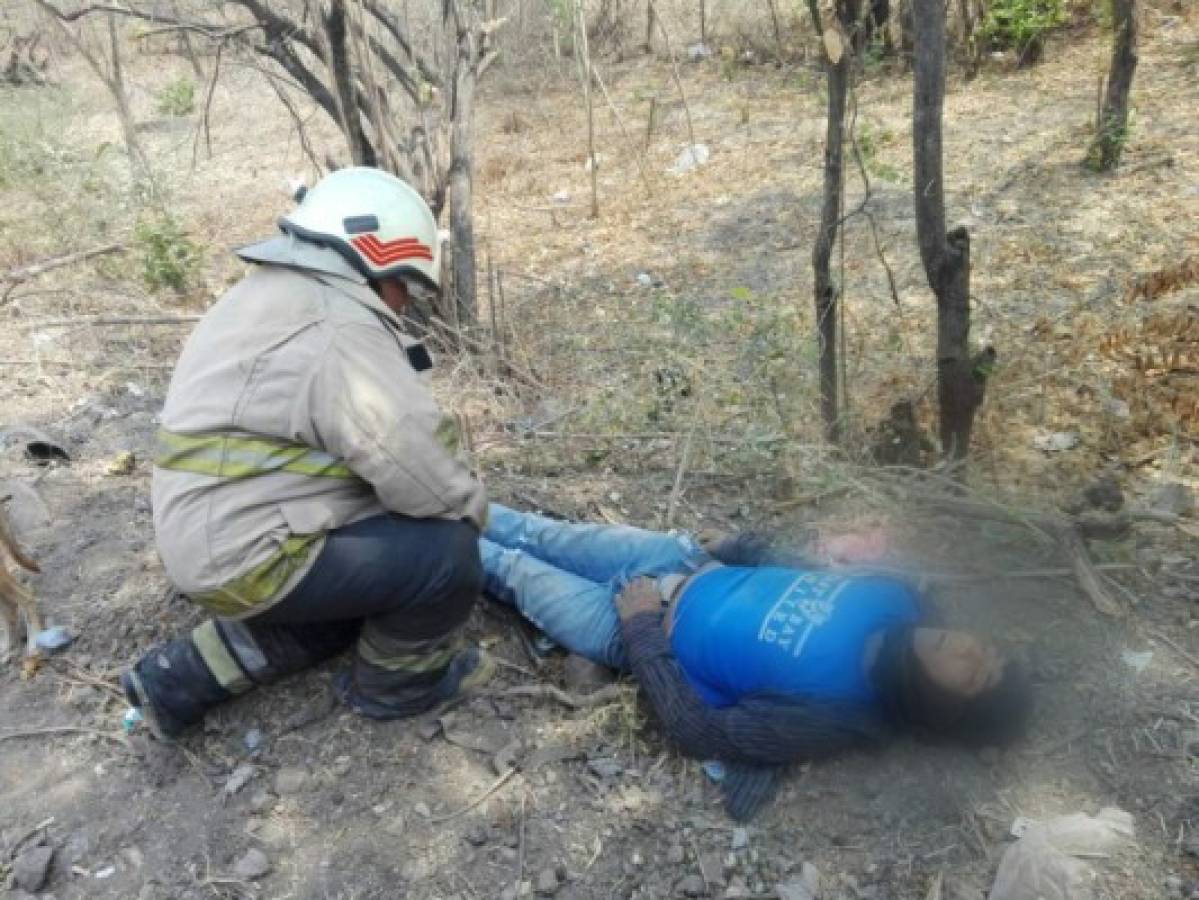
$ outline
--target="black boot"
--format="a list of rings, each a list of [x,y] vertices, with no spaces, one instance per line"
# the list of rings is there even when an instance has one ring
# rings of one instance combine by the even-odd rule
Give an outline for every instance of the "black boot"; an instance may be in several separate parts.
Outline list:
[[[222,687],[213,676],[190,636],[176,639],[148,653],[129,670],[121,675],[120,681],[130,705],[140,710],[144,719],[156,736],[163,740],[175,739],[191,726],[200,722],[207,710],[232,697],[232,692]]]
[[[163,740],[173,739],[202,720],[208,710],[238,694],[309,667],[350,647],[360,627],[355,621],[297,625],[269,624],[221,619],[204,622],[185,638],[178,638],[149,653],[120,678],[130,704],[139,709],[154,733]]]

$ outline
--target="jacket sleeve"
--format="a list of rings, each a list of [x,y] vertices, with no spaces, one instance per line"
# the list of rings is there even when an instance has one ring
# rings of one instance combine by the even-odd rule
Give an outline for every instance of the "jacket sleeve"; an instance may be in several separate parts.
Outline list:
[[[481,528],[485,522],[487,502],[483,486],[454,451],[437,436],[443,432],[444,420],[431,394],[408,363],[397,340],[383,328],[357,324],[340,327],[309,382],[309,415],[316,445],[341,458],[354,473],[372,485],[382,504],[394,512],[418,518],[467,518]]]
[[[753,532],[741,532],[725,536],[709,550],[709,555],[726,565],[759,567],[764,566],[778,566],[809,569],[826,567],[803,552],[792,547],[782,546],[772,543],[766,536]]]
[[[728,707],[710,708],[690,686],[671,650],[658,613],[641,613],[625,621],[622,628],[630,665],[668,737],[688,756],[737,764],[779,766],[803,760],[818,759],[880,740],[885,731],[875,715],[856,704],[836,704],[777,697],[750,697]]]

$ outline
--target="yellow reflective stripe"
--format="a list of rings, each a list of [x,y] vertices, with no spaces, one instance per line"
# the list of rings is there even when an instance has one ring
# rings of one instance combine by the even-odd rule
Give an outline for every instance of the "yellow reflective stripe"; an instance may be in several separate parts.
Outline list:
[[[447,667],[455,655],[456,647],[452,646],[424,652],[412,652],[404,653],[390,652],[373,641],[364,629],[358,641],[357,650],[359,656],[365,661],[377,667],[393,672],[404,672],[412,674],[423,674],[443,671]]]
[[[323,533],[289,537],[275,554],[246,574],[232,580],[217,590],[210,593],[192,597],[196,602],[218,615],[233,617],[241,616],[274,599],[287,584],[307,563],[317,542],[322,538]]]
[[[216,433],[202,434],[182,434],[160,429],[157,436],[159,448],[155,463],[160,468],[231,479],[238,479],[282,471],[310,476],[342,479],[356,477],[352,470],[334,456],[303,445],[268,438]]]
[[[243,693],[250,689],[251,683],[246,674],[231,654],[217,631],[215,621],[209,620],[194,628],[191,639],[218,684],[233,694]]]

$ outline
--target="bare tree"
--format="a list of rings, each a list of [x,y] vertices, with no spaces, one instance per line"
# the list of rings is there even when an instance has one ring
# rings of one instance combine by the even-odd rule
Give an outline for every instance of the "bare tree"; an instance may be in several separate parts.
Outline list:
[[[475,247],[472,222],[473,124],[475,85],[498,56],[491,37],[503,20],[485,19],[486,0],[443,0],[433,13],[440,13],[416,39],[405,14],[402,20],[386,0],[296,0],[287,4],[258,0],[225,0],[220,4],[198,4],[197,19],[183,20],[136,3],[87,5],[61,13],[46,0],[35,0],[64,23],[97,13],[127,16],[175,27],[269,62],[265,74],[302,91],[340,127],[352,163],[387,168],[417,187],[439,217],[449,199],[452,235],[451,288],[440,312],[447,320],[473,320],[476,304]],[[220,15],[227,7],[249,16],[234,25]]]
[[[37,6],[45,12],[50,20],[80,55],[110,94],[121,125],[124,141],[135,180],[140,180],[148,175],[148,162],[138,137],[125,85],[116,12],[105,10],[106,33],[103,37],[87,34],[82,26],[72,27],[67,23],[78,17],[68,16],[46,0],[34,0]]]
[[[830,265],[832,250],[842,224],[844,125],[848,92],[851,58],[848,39],[855,17],[849,0],[837,0],[833,22],[823,23],[816,0],[809,0],[808,7],[817,33],[823,35],[824,56],[827,84],[827,112],[822,213],[820,223],[813,249],[814,297],[819,361],[821,410],[826,436],[830,441],[837,442],[841,436],[838,381],[838,313],[840,286],[833,282]]]
[[[946,233],[942,157],[942,117],[945,79],[945,14],[942,0],[912,0],[914,55],[913,145],[914,149],[914,191],[918,241],[926,277],[936,297],[938,315],[936,349],[941,444],[943,453],[954,459],[964,458],[968,452],[975,413],[983,398],[986,378],[996,354],[990,347],[972,359],[969,344],[970,312],[970,239],[964,226]]]
[[[1096,127],[1096,134],[1087,154],[1087,164],[1097,171],[1109,171],[1118,165],[1127,139],[1129,97],[1134,74],[1138,60],[1137,53],[1136,0],[1110,0],[1114,31],[1112,55],[1105,96]]]

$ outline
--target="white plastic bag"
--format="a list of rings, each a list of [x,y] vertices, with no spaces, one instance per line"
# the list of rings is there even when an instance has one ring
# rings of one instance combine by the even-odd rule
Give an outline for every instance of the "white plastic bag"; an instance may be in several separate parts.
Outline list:
[[[1102,857],[1134,836],[1133,821],[1130,814],[1117,808],[1103,808],[1096,817],[1078,813],[1030,824],[1021,838],[1004,853],[988,900],[1091,900],[1094,872],[1080,857]]]

